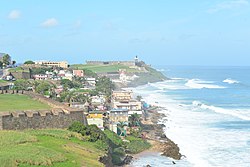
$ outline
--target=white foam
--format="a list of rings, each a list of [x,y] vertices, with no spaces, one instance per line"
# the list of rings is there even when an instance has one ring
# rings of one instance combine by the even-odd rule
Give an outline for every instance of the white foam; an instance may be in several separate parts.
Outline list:
[[[250,121],[250,111],[235,109],[236,110],[228,109],[221,108],[219,107],[211,106],[204,104],[201,103],[200,106],[203,109],[208,109],[214,111],[214,112],[223,114],[228,115],[239,118],[243,120],[245,120]],[[248,116],[247,114],[248,112]]]
[[[211,81],[205,81],[198,79],[191,79],[190,81],[189,79],[185,85],[188,87],[195,89],[200,89],[204,88],[213,89],[218,89],[227,88],[225,87],[213,84],[215,82]]]
[[[164,69],[155,69],[160,72],[164,72],[166,70]]]
[[[151,91],[146,88],[144,89],[135,89],[135,93],[141,94],[146,90],[144,98],[148,103],[157,101],[159,105],[166,108],[166,110],[160,111],[166,113],[168,121],[162,119],[162,121],[166,126],[165,130],[168,137],[179,145],[181,153],[187,157],[186,160],[195,167],[228,167],[240,165],[244,167],[244,163],[250,163],[249,159],[242,157],[250,155],[247,153],[240,153],[234,150],[244,145],[250,138],[250,134],[246,134],[246,132],[238,130],[236,131],[231,131],[220,129],[206,127],[208,123],[218,122],[223,120],[227,121],[231,119],[241,118],[247,121],[250,117],[243,114],[247,111],[236,111],[237,115],[231,110],[221,108],[207,105],[199,101],[194,101],[192,105],[187,105],[180,103],[180,101],[173,100],[172,95],[168,95]],[[194,108],[200,111],[211,110],[215,112],[193,112]],[[220,115],[225,113],[225,117]],[[241,160],[240,164],[237,160]],[[185,161],[183,165],[184,167],[186,162]]]
[[[235,84],[239,83],[239,81],[231,79],[232,78],[228,78],[222,81],[225,83],[231,84]]]

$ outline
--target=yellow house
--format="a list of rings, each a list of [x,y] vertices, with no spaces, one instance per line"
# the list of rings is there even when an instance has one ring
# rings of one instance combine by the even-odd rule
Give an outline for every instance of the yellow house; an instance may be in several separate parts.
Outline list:
[[[103,122],[103,116],[104,112],[98,111],[90,111],[88,115],[87,114],[87,119],[88,125],[92,125],[93,124],[95,125],[102,130],[104,130],[103,124],[104,120]]]

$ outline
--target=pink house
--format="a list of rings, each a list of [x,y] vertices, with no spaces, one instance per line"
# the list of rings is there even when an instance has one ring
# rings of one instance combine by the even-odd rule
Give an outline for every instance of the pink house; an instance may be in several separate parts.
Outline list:
[[[73,70],[73,75],[79,77],[83,77],[84,75],[84,71],[82,70]]]

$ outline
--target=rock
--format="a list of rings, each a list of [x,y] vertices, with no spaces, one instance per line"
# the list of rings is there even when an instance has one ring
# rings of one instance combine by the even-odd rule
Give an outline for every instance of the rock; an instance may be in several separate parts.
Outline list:
[[[165,139],[166,138],[168,137],[164,134],[160,134],[162,135],[160,137]]]
[[[123,163],[124,164],[130,164],[132,161],[133,157],[129,155],[128,155],[124,158]]]
[[[166,141],[163,145],[163,151],[162,155],[173,158],[173,159],[180,160],[182,156],[180,153],[180,150],[177,144],[176,144],[169,139],[168,138],[167,143]]]

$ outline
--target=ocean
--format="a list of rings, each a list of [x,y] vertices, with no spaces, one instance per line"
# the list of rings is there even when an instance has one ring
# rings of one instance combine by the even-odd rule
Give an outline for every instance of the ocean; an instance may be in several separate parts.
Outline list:
[[[166,108],[162,111],[167,117],[160,121],[166,125],[165,131],[167,136],[172,140],[179,145],[181,153],[187,157],[175,162],[177,163],[174,166],[181,167],[232,167],[236,166],[243,167],[250,167],[250,67],[211,67],[189,66],[162,66],[157,69],[172,79],[161,82],[152,83],[132,89],[138,95],[142,95],[148,103],[159,105]],[[147,155],[135,161],[132,165],[140,167],[148,164],[156,167],[173,166],[172,161],[171,159],[157,155]]]

